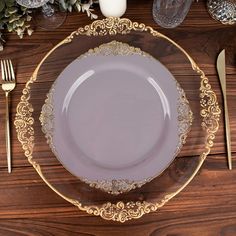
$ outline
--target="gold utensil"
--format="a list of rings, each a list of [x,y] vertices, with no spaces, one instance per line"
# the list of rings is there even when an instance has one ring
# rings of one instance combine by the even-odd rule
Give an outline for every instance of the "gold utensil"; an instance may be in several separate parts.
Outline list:
[[[11,173],[11,152],[10,133],[9,113],[9,93],[14,89],[16,85],[15,76],[12,63],[11,60],[1,60],[1,64],[2,80],[2,88],[5,92],[6,100],[6,115],[5,119],[6,125],[6,131],[5,129],[6,135],[6,144],[7,158],[8,168],[8,172]]]
[[[230,127],[229,119],[227,102],[226,85],[226,74],[225,57],[225,49],[221,51],[217,59],[217,68],[221,86],[222,92],[223,93],[224,107],[225,126],[227,148],[228,166],[231,171],[232,169],[232,165],[231,146]]]

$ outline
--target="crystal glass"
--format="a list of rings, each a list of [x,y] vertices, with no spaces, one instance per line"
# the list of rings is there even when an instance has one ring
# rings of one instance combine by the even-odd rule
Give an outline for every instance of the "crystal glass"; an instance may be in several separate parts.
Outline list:
[[[51,3],[55,0],[16,0],[19,5],[29,8],[35,8],[34,15],[34,20],[37,26],[48,30],[57,28],[63,24],[66,18],[66,13],[64,12],[60,12],[57,6],[52,5],[47,3],[51,2]],[[42,8],[43,9],[39,10],[38,10],[41,6]]]
[[[154,0],[153,7],[153,17],[156,23],[162,27],[167,28],[172,28],[176,27],[182,23],[186,16],[190,8],[193,1],[194,0]]]
[[[207,3],[207,7],[210,14],[214,19],[219,21],[223,24],[227,24],[231,25],[236,23],[236,0],[208,0]]]

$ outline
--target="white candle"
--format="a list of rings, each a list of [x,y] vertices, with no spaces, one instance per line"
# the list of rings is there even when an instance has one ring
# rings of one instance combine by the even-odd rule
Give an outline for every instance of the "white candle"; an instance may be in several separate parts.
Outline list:
[[[102,14],[106,17],[120,17],[125,13],[127,6],[127,0],[99,0],[100,7]]]

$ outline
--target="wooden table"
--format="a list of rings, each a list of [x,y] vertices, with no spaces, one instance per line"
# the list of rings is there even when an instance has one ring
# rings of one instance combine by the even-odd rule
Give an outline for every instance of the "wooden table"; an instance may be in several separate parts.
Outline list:
[[[17,140],[14,128],[12,128],[13,162],[13,174],[7,174],[4,131],[4,95],[1,91],[2,98],[0,102],[0,116],[2,121],[0,125],[0,177],[0,235],[58,235],[131,235],[145,235],[160,236],[165,235],[174,236],[197,236],[202,235],[215,236],[219,235],[226,236],[236,236],[236,166],[234,161],[232,172],[227,169],[223,119],[221,116],[220,126],[215,145],[200,171],[187,188],[158,211],[147,215],[138,220],[127,222],[123,224],[106,221],[79,211],[72,205],[63,200],[47,187],[27,161]],[[153,22],[151,11],[153,0],[139,1],[129,0],[127,12],[125,16],[134,21],[142,22],[153,27],[178,42],[182,47],[186,49],[208,76],[212,85],[218,96],[220,106],[223,104],[215,66],[217,56],[221,49],[225,48],[227,53],[227,82],[229,98],[229,111],[232,134],[232,150],[234,160],[236,155],[236,110],[235,106],[236,98],[236,26],[225,26],[211,19],[206,9],[205,1],[194,3],[184,23],[176,29],[162,29]],[[15,113],[16,106],[19,101],[22,89],[25,83],[31,75],[33,71],[46,52],[75,29],[91,22],[84,14],[70,14],[62,27],[54,31],[45,31],[37,29],[34,34],[21,40],[15,35],[7,34],[8,41],[4,50],[1,54],[1,58],[11,58],[16,68],[18,85],[12,96],[12,103],[11,112],[13,121]]]

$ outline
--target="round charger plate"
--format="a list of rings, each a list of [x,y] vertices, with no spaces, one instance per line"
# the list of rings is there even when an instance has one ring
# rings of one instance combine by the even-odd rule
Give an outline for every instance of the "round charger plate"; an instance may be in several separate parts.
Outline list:
[[[204,73],[184,50],[172,40],[148,26],[127,19],[113,18],[95,21],[90,25],[78,29],[52,49],[39,64],[23,90],[21,100],[18,105],[15,123],[18,137],[29,163],[33,166],[40,176],[50,188],[63,198],[76,206],[81,210],[108,220],[123,222],[133,219],[137,219],[146,214],[157,210],[184,189],[197,173],[212,147],[214,138],[219,126],[218,122],[220,114],[217,98]],[[194,115],[192,126],[185,144],[170,166],[157,177],[150,182],[129,192],[117,195],[112,195],[90,187],[64,168],[46,143],[45,135],[42,131],[39,118],[44,104],[51,87],[64,69],[77,58],[89,50],[115,40],[139,48],[158,60],[170,71],[184,90],[190,106]],[[52,110],[47,112],[52,115]]]
[[[48,95],[40,117],[43,131],[52,150],[64,167],[74,175],[91,186],[116,195],[140,187],[162,173],[169,165],[182,148],[193,120],[193,115],[183,90],[173,76],[162,64],[145,52],[122,42],[112,41],[90,50],[67,66],[55,81]]]

